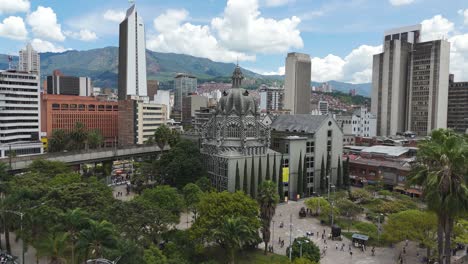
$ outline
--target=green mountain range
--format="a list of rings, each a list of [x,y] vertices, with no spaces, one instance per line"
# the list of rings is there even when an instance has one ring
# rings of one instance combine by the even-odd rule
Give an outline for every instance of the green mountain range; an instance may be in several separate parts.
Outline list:
[[[41,53],[41,73],[43,76],[50,75],[54,69],[59,69],[64,75],[81,76],[88,76],[92,78],[93,84],[97,87],[106,87],[117,88],[118,47],[106,47],[104,48],[95,49],[84,51],[67,51],[60,53]],[[235,67],[234,63],[227,63],[215,62],[209,59],[180,54],[170,53],[160,53],[147,50],[147,69],[148,79],[156,79],[160,81],[163,89],[170,89],[173,78],[177,73],[181,72],[193,74],[198,78],[200,83],[206,81],[220,81],[229,82],[231,74]],[[245,76],[250,79],[255,79],[256,81],[252,88],[262,83],[270,84],[275,81],[283,82],[283,76],[268,76],[259,74],[246,69],[242,69]],[[333,81],[331,83],[336,89],[347,93],[351,87],[356,88],[359,94],[369,96],[370,84],[361,84],[357,85]],[[8,56],[0,53],[0,69],[8,69]],[[13,62],[17,61],[17,57],[15,57]]]

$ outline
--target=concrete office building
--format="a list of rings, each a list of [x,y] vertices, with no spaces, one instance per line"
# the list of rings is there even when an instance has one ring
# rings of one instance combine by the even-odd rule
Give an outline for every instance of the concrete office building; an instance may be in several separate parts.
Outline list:
[[[154,103],[157,104],[165,105],[167,112],[166,110],[167,119],[170,119],[171,109],[172,111],[171,103],[171,99],[170,91],[162,90],[158,90],[156,95],[154,97]]]
[[[261,85],[259,89],[260,101],[260,111],[268,113],[281,111],[283,110],[284,90],[283,88],[277,87],[269,87],[265,85]]]
[[[411,77],[409,80],[407,108],[408,113],[407,122],[407,130],[411,131],[420,136],[429,135],[434,129],[447,127],[448,88],[449,84],[448,80],[449,76],[450,43],[445,40],[436,40],[433,41],[415,44],[413,50],[410,62],[410,69]]]
[[[438,40],[420,43],[421,24],[386,31],[382,53],[373,56],[372,95],[371,112],[377,116],[377,136],[390,136],[410,130],[421,136],[429,134],[432,129],[446,127],[446,119],[449,55],[449,43],[444,40]]]
[[[182,73],[180,73],[175,76],[174,83],[174,105],[173,109],[176,111],[182,111],[182,101],[185,96],[195,93],[197,88],[197,79],[195,76],[188,74]]]
[[[289,53],[286,59],[285,80],[285,89],[284,108],[290,111],[291,114],[311,114],[311,109],[310,99],[311,97],[311,89],[310,85],[311,79],[311,60],[309,55],[298,53]]]
[[[32,43],[28,43],[25,49],[20,50],[19,53],[19,60],[18,71],[26,72],[31,73],[38,74],[36,75],[40,76],[40,56],[38,52],[34,50],[31,44]]]
[[[77,96],[61,95],[43,94],[41,97],[41,130],[49,140],[55,130],[60,129],[69,132],[73,130],[77,122],[82,123],[87,130],[99,130],[104,138],[104,145],[109,146],[113,146],[117,143],[118,131],[118,102],[99,101],[93,97]]]
[[[448,95],[448,106],[447,123],[447,127],[452,129],[460,133],[468,133],[468,82],[455,82],[453,73],[450,76]]]
[[[276,118],[271,125],[271,135],[272,149],[282,154],[284,160],[283,167],[288,168],[289,174],[289,180],[285,182],[284,190],[290,192],[289,197],[294,197],[302,192],[297,190],[297,182],[299,163],[306,165],[306,174],[304,181],[305,190],[303,195],[308,196],[319,193],[324,194],[324,190],[320,191],[320,175],[322,160],[323,158],[325,167],[328,161],[330,169],[329,174],[331,178],[330,184],[336,184],[338,163],[341,159],[343,148],[343,134],[337,123],[331,116],[325,115],[313,115],[304,114],[300,115],[281,115]]]
[[[376,137],[376,132],[377,122],[375,115],[369,112],[367,107],[361,107],[356,109],[351,113],[343,113],[339,115],[336,115],[335,119],[342,130],[344,135],[344,144],[354,144],[354,137]]]
[[[318,104],[318,109],[321,115],[328,115],[329,111],[329,105],[327,101],[319,101]]]
[[[154,99],[155,95],[157,94],[159,87],[159,81],[155,80],[148,80],[147,83],[147,96],[151,99],[149,100]]]
[[[65,76],[58,70],[54,70],[52,75],[47,77],[47,94],[65,95],[86,96],[93,96],[93,89],[90,77],[85,77]]]
[[[131,97],[126,100],[119,100],[118,105],[119,105],[118,122],[119,126],[118,133],[119,145],[124,146],[140,144],[143,144],[151,138],[154,138],[154,133],[159,127],[167,122],[167,110],[165,105],[157,104],[149,101],[147,97]]]
[[[13,153],[17,156],[39,154],[43,152],[43,147],[40,138],[40,106],[39,97],[40,93],[39,80],[39,76],[35,73],[33,74],[11,70],[6,71],[0,71],[0,158],[6,157]]]
[[[185,125],[191,125],[192,121],[195,117],[195,112],[200,109],[208,107],[208,98],[200,95],[193,94],[191,95],[186,96],[183,98],[182,113],[182,123]]]
[[[135,5],[132,5],[127,11],[125,20],[120,23],[119,42],[119,55],[118,78],[118,96],[120,100],[124,100],[129,96],[147,96],[146,48],[145,39],[145,28],[143,20],[138,14]]]

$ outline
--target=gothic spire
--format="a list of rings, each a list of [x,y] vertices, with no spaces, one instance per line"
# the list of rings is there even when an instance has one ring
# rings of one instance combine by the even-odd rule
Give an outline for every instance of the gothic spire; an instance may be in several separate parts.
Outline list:
[[[238,64],[237,65],[233,73],[232,78],[232,88],[240,88],[242,84],[242,80],[244,79],[243,73],[242,73],[241,69]]]

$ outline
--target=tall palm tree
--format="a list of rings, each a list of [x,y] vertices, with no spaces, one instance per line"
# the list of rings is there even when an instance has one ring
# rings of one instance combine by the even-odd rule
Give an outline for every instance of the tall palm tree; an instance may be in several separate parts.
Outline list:
[[[117,246],[117,242],[115,234],[113,225],[109,222],[105,220],[99,222],[99,221],[90,220],[88,229],[80,230],[80,237],[78,243],[79,247],[84,250],[86,259],[90,256],[94,258],[103,258],[103,249],[115,249]]]
[[[43,239],[36,244],[35,247],[37,251],[37,257],[45,257],[50,258],[50,264],[63,264],[67,263],[66,257],[67,245],[68,233],[60,233],[58,234],[50,234],[44,239]]]
[[[257,230],[251,227],[248,223],[244,217],[233,216],[229,216],[224,219],[223,224],[219,228],[215,229],[213,233],[216,240],[219,244],[225,248],[228,254],[229,263],[235,263],[235,255],[236,251],[240,249],[245,245],[255,241],[258,237]]]
[[[277,191],[277,187],[275,183],[271,181],[265,181],[260,185],[258,194],[257,199],[260,206],[260,216],[262,223],[262,237],[265,244],[265,249],[264,254],[268,254],[267,253],[268,242],[270,241],[270,227],[271,221],[275,213],[276,205],[278,204],[279,198]]]
[[[66,234],[68,235],[68,239],[71,243],[70,247],[71,249],[71,264],[75,263],[75,252],[76,244],[78,241],[81,230],[85,228],[89,221],[87,213],[79,208],[75,208],[77,209],[69,210],[62,215],[62,222],[64,226],[64,230],[66,230]]]
[[[422,186],[423,190],[423,194],[428,204],[428,208],[436,213],[438,218],[438,243],[439,263],[450,263],[451,259],[451,238],[455,219],[468,211],[468,190],[467,186],[468,172],[468,139],[450,130],[439,129],[433,131],[430,138],[421,142],[418,146],[419,148],[416,161],[409,176],[408,183]]]
[[[84,149],[87,142],[87,134],[86,128],[84,124],[80,122],[76,122],[76,123],[73,129],[70,133],[70,137],[72,148],[75,150],[80,150]]]
[[[53,130],[52,135],[49,141],[48,146],[48,151],[51,152],[59,152],[65,150],[66,147],[68,143],[68,136],[66,132],[62,129],[57,129]]]

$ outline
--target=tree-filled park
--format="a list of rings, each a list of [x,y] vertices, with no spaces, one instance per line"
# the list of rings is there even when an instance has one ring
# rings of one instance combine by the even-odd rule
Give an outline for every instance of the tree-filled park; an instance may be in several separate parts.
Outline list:
[[[293,263],[320,263],[321,249],[306,237],[295,237],[290,248],[286,246],[285,251],[288,256],[272,253],[272,221],[281,200],[277,172],[271,172],[272,177],[257,183],[257,192],[253,195],[238,184],[234,193],[214,191],[202,165],[202,159],[196,145],[163,128],[153,144],[170,145],[170,150],[159,156],[135,162],[136,171],[131,178],[133,198],[126,201],[116,199],[111,186],[107,185],[104,176],[91,173],[79,174],[63,163],[36,159],[23,173],[9,174],[7,164],[0,164],[1,215],[0,220],[2,241],[0,249],[11,253],[14,242],[11,232],[26,245],[36,250],[36,258],[52,263],[83,263],[88,260],[103,258],[121,263],[290,263],[289,252]],[[416,162],[408,179],[408,184],[422,186],[423,198],[414,198],[384,189],[383,185],[370,186],[363,188],[351,188],[346,178],[346,164],[339,185],[328,195],[304,199],[310,217],[320,219],[324,227],[334,224],[342,228],[343,237],[350,238],[354,232],[369,236],[369,246],[387,247],[404,240],[416,241],[424,250],[427,260],[449,259],[456,244],[468,244],[468,191],[466,185],[467,175],[468,139],[447,130],[436,130],[430,139],[421,143]],[[182,229],[177,227],[181,222],[181,213],[190,215],[190,227]],[[242,177],[242,167],[237,174]]]

